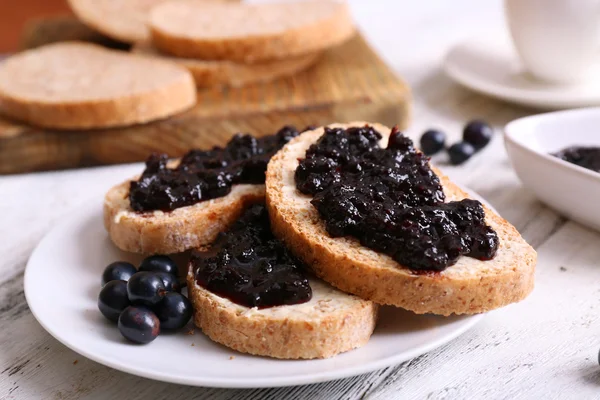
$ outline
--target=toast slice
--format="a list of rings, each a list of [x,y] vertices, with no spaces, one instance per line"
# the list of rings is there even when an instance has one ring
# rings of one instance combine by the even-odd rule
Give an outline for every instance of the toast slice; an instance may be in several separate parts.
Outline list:
[[[377,316],[377,304],[342,292],[317,279],[309,280],[314,295],[308,303],[289,305],[261,309],[245,307],[232,302],[209,291],[197,284],[190,269],[187,279],[189,300],[193,303],[195,325],[212,340],[240,352],[283,359],[304,359],[327,358],[361,347],[367,343],[375,327]]]
[[[290,2],[249,4],[243,3],[204,4],[200,2],[170,2],[159,5],[151,10],[149,19],[152,41],[157,48],[166,53],[182,57],[217,60],[228,60],[246,63],[253,63],[319,52],[348,40],[356,32],[346,2],[331,0],[311,0]]]
[[[264,206],[254,206],[246,211],[240,219],[211,245],[192,255],[187,276],[189,298],[194,306],[194,321],[212,340],[239,351],[252,354],[287,359],[297,359],[326,358],[364,345],[369,340],[376,323],[377,307],[374,303],[342,292],[317,279],[306,275],[299,264],[272,234],[269,227],[269,218]]]
[[[104,223],[111,239],[121,249],[132,252],[145,253],[174,253],[211,244],[220,231],[227,229],[249,205],[264,201],[264,179],[268,161],[275,152],[300,132],[293,126],[284,126],[273,134],[260,137],[240,134],[233,135],[225,147],[216,146],[209,150],[192,149],[179,159],[169,160],[165,154],[153,154],[147,159],[144,171],[141,175],[113,187],[106,194],[104,204]]]
[[[221,86],[240,87],[251,83],[268,82],[281,77],[292,75],[307,68],[316,62],[320,54],[313,53],[271,62],[250,65],[225,61],[208,61],[188,58],[176,57],[161,52],[147,42],[136,43],[132,48],[132,52],[142,55],[172,61],[188,69],[193,76],[198,87]]]
[[[143,123],[173,115],[193,106],[196,99],[196,90],[192,76],[187,70],[174,64],[104,48],[100,46],[81,42],[63,42],[49,45],[17,54],[0,64],[0,112],[19,120],[46,128],[69,129],[81,129],[115,127]]]
[[[234,185],[230,193],[223,197],[205,201],[189,206],[178,208],[169,212],[156,211],[139,213],[131,208],[128,195],[130,184],[129,180],[110,189],[105,196],[104,205],[104,225],[113,243],[122,250],[130,252],[148,254],[172,254],[207,245],[214,241],[218,233],[228,228],[241,214],[245,208],[252,204],[264,201],[264,185],[252,185],[246,184]]]
[[[300,159],[304,158],[307,148],[319,139],[324,132],[322,127],[313,131],[307,132],[291,141],[272,158],[268,166],[266,182],[267,207],[270,215],[273,232],[284,241],[293,253],[311,267],[316,275],[339,289],[378,303],[397,306],[419,313],[430,313],[443,315],[482,313],[523,299],[533,290],[536,253],[524,240],[513,226],[485,206],[486,223],[496,231],[499,239],[499,246],[494,258],[488,262],[462,256],[457,263],[438,273],[418,274],[400,265],[390,257],[361,245],[358,240],[349,237],[337,238],[330,237],[317,211],[310,203],[312,197],[296,191],[294,175]],[[441,180],[447,201],[460,200],[469,196],[437,169],[432,168]],[[335,124],[330,127],[343,127],[371,125],[383,135],[382,144],[386,146],[390,129],[381,125],[362,122],[355,122],[350,124]]]
[[[114,0],[68,0],[69,5],[74,14],[83,22],[91,28],[115,40],[127,43],[133,43],[149,39],[150,35],[147,25],[147,18],[151,8],[166,1],[174,1],[172,0],[128,0],[124,1]]]

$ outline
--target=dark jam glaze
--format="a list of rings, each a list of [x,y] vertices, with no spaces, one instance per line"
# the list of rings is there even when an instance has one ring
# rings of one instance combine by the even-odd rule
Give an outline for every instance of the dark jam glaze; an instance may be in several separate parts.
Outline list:
[[[254,184],[264,183],[266,167],[269,160],[280,148],[299,133],[294,127],[286,126],[274,135],[258,138],[248,135],[236,134],[224,148],[215,146],[212,150],[191,150],[181,159],[181,163],[175,168],[167,168],[168,157],[164,154],[152,154],[146,162],[146,167],[139,180],[131,182],[129,196],[131,207],[138,212],[157,210],[167,211],[227,195],[231,190],[232,185],[241,183]]]
[[[600,147],[571,146],[551,155],[579,166],[596,172],[600,172]]]
[[[394,128],[390,136],[387,149],[379,146],[381,135],[370,126],[356,128],[326,128],[323,136],[307,150],[305,159],[301,160],[295,172],[296,187],[303,193],[313,195],[312,203],[324,221],[328,232],[333,237],[352,236],[360,240],[362,245],[389,255],[399,263],[415,271],[441,271],[453,264],[463,255],[485,260],[493,258],[498,246],[498,238],[493,229],[485,224],[485,215],[481,203],[475,200],[466,199],[461,201],[444,203],[445,196],[439,179],[429,167],[429,158],[415,150],[412,141]]]
[[[302,266],[272,234],[268,214],[263,205],[254,205],[248,209],[236,223],[226,233],[220,233],[217,239],[207,252],[193,251],[191,261],[197,283],[208,290],[243,306],[264,308],[274,306],[304,303],[311,299],[312,291]]]

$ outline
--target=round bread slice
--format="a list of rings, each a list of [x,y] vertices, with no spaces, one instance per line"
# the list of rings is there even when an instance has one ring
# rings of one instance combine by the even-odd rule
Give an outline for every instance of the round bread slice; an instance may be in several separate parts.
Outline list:
[[[367,343],[375,328],[378,308],[376,304],[342,292],[317,279],[310,280],[313,295],[311,301],[301,304],[280,306],[261,309],[242,306],[211,292],[197,284],[190,264],[187,278],[189,298],[193,305],[195,324],[212,340],[240,352],[283,359],[303,359],[326,358],[363,346]]]
[[[183,207],[167,212],[160,211],[136,212],[131,208],[128,196],[130,184],[129,180],[110,189],[105,196],[104,207],[104,224],[109,236],[115,245],[124,251],[147,254],[172,254],[207,245],[214,241],[218,233],[228,228],[241,214],[250,205],[264,200],[264,185],[254,185],[246,184],[234,185],[230,193],[223,197],[205,201],[189,206]]]
[[[486,221],[497,233],[500,243],[494,260],[484,261],[462,256],[457,263],[438,273],[417,273],[399,264],[390,257],[361,245],[358,240],[350,237],[334,238],[329,236],[317,211],[310,203],[312,197],[296,190],[294,175],[300,159],[304,159],[307,148],[321,137],[325,129],[321,127],[313,131],[306,132],[291,141],[272,158],[268,166],[266,185],[267,204],[273,231],[281,240],[321,278],[339,289],[378,303],[393,305],[419,313],[430,313],[443,315],[482,313],[523,299],[533,290],[536,253],[524,240],[513,226],[485,206]],[[447,201],[460,200],[469,196],[439,171],[432,168],[441,180]],[[355,122],[350,124],[335,124],[331,127],[343,127],[371,125],[383,135],[382,146],[387,146],[390,129],[382,125],[363,122]]]
[[[16,119],[46,128],[71,129],[105,128],[143,123],[167,117],[188,109],[195,103],[196,90],[192,76],[187,70],[172,63],[147,58],[105,48],[96,45],[76,42],[65,42],[45,46],[17,54],[0,64],[0,112]]]
[[[141,42],[133,46],[132,51],[139,54],[175,62],[189,70],[193,76],[198,87],[223,86],[240,87],[251,83],[266,82],[282,77],[292,75],[307,68],[316,62],[320,54],[315,53],[269,62],[257,64],[244,64],[227,61],[207,61],[189,58],[175,57],[161,52],[148,43]]]
[[[348,7],[345,2],[330,0],[312,0],[306,1],[248,4],[218,3],[206,4],[192,1],[164,3],[151,9],[149,21],[153,43],[160,51],[178,56],[204,59],[227,60],[249,63],[285,58],[297,55],[315,53],[343,42],[352,36],[355,30]]]

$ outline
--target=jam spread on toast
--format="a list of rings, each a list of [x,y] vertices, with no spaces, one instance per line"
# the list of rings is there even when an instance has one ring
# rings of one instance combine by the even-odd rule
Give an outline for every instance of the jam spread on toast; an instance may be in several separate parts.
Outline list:
[[[579,166],[596,172],[600,172],[600,147],[571,146],[573,147],[568,147],[552,155],[566,161]]]
[[[243,306],[263,308],[275,306],[297,304],[309,301],[312,296],[312,291],[302,265],[291,254],[272,234],[267,209],[262,205],[255,205],[250,207],[228,231],[220,233],[215,242],[205,251],[194,251],[191,260],[196,282],[207,290]]]
[[[166,154],[153,154],[146,160],[146,167],[139,180],[130,182],[129,198],[132,209],[139,212],[157,210],[168,211],[207,200],[225,196],[230,193],[233,184],[264,184],[266,167],[271,157],[285,144],[300,133],[293,127],[287,125],[273,135],[257,138],[250,135],[236,134],[225,147],[215,147],[211,150],[192,150],[185,154],[178,165],[172,169],[167,166],[168,158]]]
[[[496,232],[485,223],[485,213],[480,201],[469,199],[444,203],[445,197],[440,180],[430,167],[428,157],[415,149],[411,140],[394,128],[386,148],[380,147],[381,134],[370,126],[347,128],[326,128],[322,137],[308,149],[295,172],[296,187],[301,192],[313,196],[312,203],[325,223],[328,233],[333,237],[351,236],[357,238],[362,245],[390,256],[400,264],[414,271],[441,271],[457,262],[458,258],[463,255],[483,260],[492,259],[497,251],[499,241]]]

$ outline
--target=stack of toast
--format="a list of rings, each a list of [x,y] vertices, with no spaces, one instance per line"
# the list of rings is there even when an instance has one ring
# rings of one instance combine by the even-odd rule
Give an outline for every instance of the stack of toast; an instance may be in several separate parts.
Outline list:
[[[237,1],[194,0],[190,1],[156,0],[117,2],[106,0],[68,0],[72,10],[86,25],[112,39],[130,44],[134,53],[178,63],[192,73],[198,87],[221,85],[237,87],[252,83],[269,81],[279,77],[292,75],[314,64],[323,50],[341,43],[353,35],[354,27],[346,3],[335,1],[313,1],[306,3],[241,4]]]
[[[230,191],[221,196],[170,210],[135,211],[130,200],[130,189],[140,177],[135,177],[112,188],[104,199],[104,224],[113,242],[122,250],[141,253],[171,253],[194,250],[187,277],[189,297],[195,308],[194,319],[197,326],[213,340],[241,352],[278,358],[295,359],[326,358],[366,344],[376,326],[378,305],[393,305],[421,314],[429,313],[441,315],[482,313],[524,299],[533,289],[536,253],[523,239],[513,226],[485,206],[481,206],[487,228],[494,232],[495,252],[491,259],[462,256],[445,268],[437,271],[418,271],[410,266],[401,265],[390,256],[372,249],[351,236],[335,237],[328,232],[326,224],[309,195],[301,193],[296,187],[295,174],[300,162],[329,129],[346,130],[368,126],[381,135],[380,145],[384,148],[394,131],[382,125],[360,122],[310,129],[289,140],[268,162],[264,182],[233,184]],[[227,232],[251,205],[265,202],[270,228],[275,238],[305,268],[313,296],[306,302],[263,307],[242,304],[226,294],[228,289],[212,287],[199,277],[195,257],[222,257],[213,247],[221,245],[224,237],[218,232]],[[434,167],[428,166],[439,181],[447,202],[465,200],[469,196]],[[166,168],[176,171],[180,160],[172,160]],[[252,255],[254,249],[241,243],[241,251]],[[248,284],[258,286],[265,283],[251,280]],[[277,264],[267,267],[269,273],[276,270]],[[243,263],[242,268],[254,268]]]
[[[192,107],[196,100],[196,87],[219,86],[241,86],[293,75],[313,65],[323,51],[347,41],[354,35],[355,29],[346,3],[335,0],[249,4],[232,1],[200,0],[141,0],[124,2],[108,0],[70,0],[69,4],[76,15],[91,31],[75,27],[84,39],[97,43],[105,43],[94,32],[110,38],[111,42],[131,45],[131,52],[116,51],[96,44],[74,41],[53,43],[22,52],[0,64],[0,113],[29,124],[45,128],[69,130],[118,127],[149,122],[178,114]],[[69,38],[75,34],[69,24]]]

